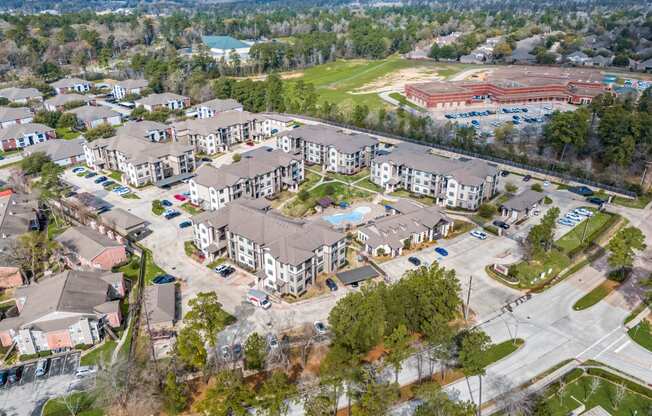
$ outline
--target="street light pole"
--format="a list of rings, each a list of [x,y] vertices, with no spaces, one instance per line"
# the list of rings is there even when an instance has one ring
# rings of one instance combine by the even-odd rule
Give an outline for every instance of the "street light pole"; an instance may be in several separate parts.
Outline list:
[[[470,274],[469,281],[469,282],[467,294],[467,298],[466,305],[464,311],[464,319],[466,320],[468,319],[468,315],[470,304],[470,300],[472,284],[473,277]]]

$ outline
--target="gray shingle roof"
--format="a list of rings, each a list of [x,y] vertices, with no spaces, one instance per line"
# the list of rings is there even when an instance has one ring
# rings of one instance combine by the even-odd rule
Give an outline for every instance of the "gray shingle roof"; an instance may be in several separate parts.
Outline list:
[[[168,102],[175,101],[182,101],[188,98],[177,94],[168,92],[157,94],[151,94],[143,98],[141,98],[135,101],[136,105],[148,105],[152,106],[161,105],[167,105]]]
[[[145,79],[125,79],[127,80],[117,81],[116,84],[117,85],[127,90],[142,88],[144,88],[148,86],[148,81]]]
[[[50,140],[30,146],[26,149],[26,153],[33,154],[38,152],[42,152],[49,156],[52,161],[63,160],[75,156],[80,156],[84,154],[83,145],[87,141],[82,137],[69,140],[57,139],[59,140]]]
[[[37,134],[50,132],[55,130],[50,127],[42,124],[36,123],[28,123],[24,124],[15,124],[2,129],[0,129],[0,140],[14,139],[22,137],[26,134]]]
[[[127,234],[131,229],[145,225],[145,220],[120,208],[114,208],[106,212],[100,214],[101,219],[109,225],[111,226],[115,226],[119,232]]]
[[[43,95],[38,89],[34,88],[21,88],[11,87],[0,90],[0,96],[11,100],[28,99],[38,97],[42,97]]]
[[[350,154],[363,149],[368,146],[372,146],[378,143],[378,140],[371,137],[365,134],[347,134],[336,128],[330,126],[318,125],[307,125],[292,130],[286,133],[288,137],[301,138],[308,142],[319,144],[325,146],[334,146],[339,152]]]
[[[175,283],[170,283],[166,284],[157,284],[146,286],[144,296],[146,304],[146,309],[150,324],[154,324],[168,322],[176,320],[176,292]]]
[[[123,245],[90,228],[82,226],[76,226],[69,228],[55,238],[63,247],[72,252],[77,254],[81,258],[91,261],[106,250],[112,248],[124,246]]]
[[[179,132],[183,131],[187,131],[191,134],[196,134],[204,136],[215,133],[220,129],[227,128],[235,125],[247,123],[261,118],[260,117],[249,112],[243,111],[225,111],[215,117],[200,119],[191,119],[173,124],[174,128]]]
[[[53,88],[71,88],[75,86],[76,85],[80,85],[91,84],[91,82],[89,81],[74,77],[70,77],[72,78],[64,78],[54,82],[50,84]]]
[[[11,121],[33,117],[33,114],[29,108],[25,107],[15,107],[17,108],[9,107],[0,107],[0,123],[3,122]]]
[[[59,94],[55,96],[44,101],[44,104],[55,106],[62,106],[68,103],[75,102],[89,102],[89,97],[87,96],[75,93],[70,93],[68,94]]]
[[[143,120],[141,121],[129,121],[116,129],[116,135],[126,135],[143,139],[148,133],[156,131],[163,131],[170,127],[163,123],[157,122],[155,121]]]
[[[120,117],[120,114],[110,109],[100,106],[83,106],[67,111],[74,114],[75,114],[78,119],[84,122],[91,122],[100,119],[118,117]]]
[[[531,207],[535,204],[541,202],[545,197],[545,193],[539,192],[532,190],[526,190],[521,193],[513,197],[502,205],[503,208],[522,212]]]
[[[133,137],[128,135],[121,134],[110,138],[94,140],[87,145],[91,148],[96,148],[105,147],[109,150],[115,150],[124,154],[128,162],[139,164],[158,161],[160,157],[169,156],[179,156],[188,152],[192,152],[193,148],[191,145],[171,142],[165,143],[154,143],[142,138]]]
[[[240,103],[233,99],[214,99],[196,105],[195,108],[199,108],[204,107],[209,108],[215,112],[222,112],[232,110],[240,109],[243,107]]]

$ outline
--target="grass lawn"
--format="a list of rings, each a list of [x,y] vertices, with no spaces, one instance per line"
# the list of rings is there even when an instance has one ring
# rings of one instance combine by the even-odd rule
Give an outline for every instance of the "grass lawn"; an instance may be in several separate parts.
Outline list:
[[[132,192],[133,193],[130,193],[122,195],[122,198],[127,199],[141,199],[138,195]]]
[[[350,204],[357,201],[364,200],[369,200],[372,196],[372,194],[339,182],[324,183],[311,191],[310,191],[308,200],[302,201],[298,198],[294,199],[284,207],[284,212],[290,216],[299,217],[307,214],[313,208],[317,201],[327,196],[333,199],[337,203],[345,201]]]
[[[107,339],[101,346],[97,348],[85,355],[81,357],[80,365],[95,365],[103,361],[108,363],[110,360],[113,352],[117,345],[116,341]]]
[[[407,198],[412,199],[421,203],[425,205],[434,205],[434,201],[432,198],[425,196],[420,196],[403,189],[396,190],[389,195],[402,198]]]
[[[648,350],[652,352],[652,331],[648,322],[644,320],[636,326],[628,331],[629,336],[637,343]]]
[[[366,168],[355,174],[349,175],[334,173],[330,172],[326,174],[326,180],[335,179],[348,183],[352,183],[356,181],[361,179],[366,178],[370,175],[370,169]]]
[[[425,112],[426,110],[414,103],[410,101],[408,101],[406,97],[402,94],[397,92],[394,92],[389,94],[389,98],[390,97],[396,100],[401,104],[419,111],[423,111]]]
[[[140,259],[138,256],[132,256],[132,257],[129,263],[119,268],[118,271],[123,273],[125,277],[135,282],[138,278],[139,271]],[[145,283],[149,284],[156,276],[167,273],[156,264],[155,264],[150,252],[147,255],[145,277]]]
[[[510,267],[510,275],[518,279],[520,283],[519,287],[530,287],[540,284],[544,281],[538,278],[542,272],[552,269],[552,272],[544,278],[556,276],[564,269],[570,265],[571,261],[566,255],[558,250],[554,249],[539,258],[528,261],[523,261]]]
[[[617,283],[612,281],[607,280],[581,298],[573,305],[573,309],[577,311],[586,309],[598,303],[613,291],[617,287]]]
[[[103,410],[95,407],[96,399],[93,394],[86,392],[76,392],[69,395],[68,403],[79,409],[75,414],[78,416],[101,416],[105,414]],[[68,416],[71,414],[62,398],[57,398],[47,402],[43,409],[42,414],[44,416]]]
[[[631,199],[618,196],[616,196],[612,199],[612,203],[626,207],[632,208],[641,209],[645,208],[652,200],[652,193],[649,193],[642,195],[635,199]]]
[[[555,244],[563,253],[567,254],[573,251],[581,245],[581,240],[583,235],[586,237],[584,243],[590,242],[598,238],[611,222],[614,215],[606,212],[594,212],[594,215],[578,224],[570,231],[557,240]]]
[[[67,128],[56,128],[56,134],[59,139],[70,140],[74,139],[80,136],[80,133],[72,130],[73,129]]]
[[[3,151],[5,150],[0,150],[0,155],[4,157],[5,158],[13,156],[21,153],[22,151],[22,149],[14,149],[16,150]]]
[[[599,405],[613,416],[630,416],[635,414],[642,415],[648,414],[652,401],[647,397],[630,390],[626,390],[626,394],[616,410],[614,405],[614,401],[617,384],[613,382],[600,377],[601,382],[597,390],[592,395],[589,393],[592,381],[596,376],[588,375],[584,374],[571,381],[567,382],[565,390],[560,394],[558,390],[558,383],[548,389],[545,394],[548,398],[546,401],[552,415],[567,415],[580,406],[579,400],[588,410]]]
[[[207,267],[212,270],[213,269],[219,265],[225,262],[225,259],[223,258],[217,258],[212,262],[208,264],[207,263]]]
[[[193,205],[189,202],[185,202],[180,206],[182,210],[183,210],[187,212],[192,215],[195,215],[200,213],[204,211],[200,208]]]
[[[365,178],[356,183],[355,185],[369,190],[373,192],[382,192],[383,189],[379,186],[377,185],[367,178]]]
[[[517,350],[519,348],[524,345],[525,340],[518,338],[514,339],[511,339],[498,344],[493,345],[487,350],[483,356],[483,367],[486,367],[506,357]]]
[[[631,312],[626,318],[622,324],[626,324],[635,318],[640,313],[645,309],[646,305],[642,302],[634,309]]]
[[[452,232],[445,239],[451,239],[458,236],[469,232],[477,226],[470,222],[458,220],[455,220],[454,224],[454,228]]]
[[[68,224],[66,224],[63,220],[58,218],[55,222],[54,218],[50,218],[48,222],[47,230],[47,234],[49,241],[63,232],[68,228]],[[56,225],[58,221],[58,226]]]
[[[122,180],[122,172],[112,170],[107,176],[113,180],[117,182],[121,182]]]
[[[337,104],[343,110],[352,109],[356,104],[368,106],[371,111],[375,111],[386,106],[377,93],[378,84],[368,91],[355,91],[374,82],[379,82],[393,72],[410,68],[421,68],[425,71],[431,71],[433,76],[437,75],[445,77],[449,77],[471,66],[467,65],[453,64],[445,64],[427,61],[419,62],[409,60],[396,56],[392,56],[382,60],[366,60],[362,59],[348,60],[339,60],[325,64],[316,66],[295,73],[301,76],[288,77],[287,81],[288,95],[292,94],[294,81],[301,80],[314,85],[318,96],[318,104],[326,101]]]

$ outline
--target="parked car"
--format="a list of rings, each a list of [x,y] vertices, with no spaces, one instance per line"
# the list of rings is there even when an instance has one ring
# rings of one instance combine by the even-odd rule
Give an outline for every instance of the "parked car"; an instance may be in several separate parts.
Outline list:
[[[192,222],[188,220],[180,223],[179,226],[182,229],[187,228],[192,226]]]
[[[7,379],[7,372],[5,371],[0,371],[0,386],[2,386],[6,383]]]
[[[226,278],[235,272],[236,270],[234,267],[230,266],[227,265],[226,267],[219,272],[222,277]]]
[[[272,350],[277,349],[279,345],[277,336],[271,333],[267,333],[267,340],[268,350]]]
[[[527,182],[531,180],[532,178],[532,176],[530,175],[525,175],[523,178],[523,182]]]
[[[543,183],[544,188],[545,187],[549,187],[551,183],[549,181],[545,180]]]
[[[573,187],[569,188],[569,191],[577,194],[582,196],[589,197],[593,195],[593,191],[589,188],[585,186],[575,186],[577,187]]]
[[[268,298],[268,296],[265,292],[258,290],[254,289],[250,289],[246,296],[247,301],[251,303],[264,309],[268,309],[271,307],[271,303]]]
[[[92,178],[98,175],[97,174],[97,173],[90,171],[85,174],[85,178]]]
[[[160,201],[161,205],[165,207],[169,207],[173,206],[172,202],[171,202],[168,200],[164,199]]]
[[[82,167],[77,167],[72,169],[72,173],[76,174],[85,172],[86,169]]]
[[[601,205],[608,202],[598,197],[589,197],[588,199],[587,197],[587,202],[598,205]]]
[[[179,216],[181,215],[181,213],[177,211],[173,211],[166,214],[165,213],[165,218],[169,220]]]
[[[420,266],[421,264],[421,260],[418,258],[413,256],[408,258],[408,261],[415,266]]]
[[[481,240],[485,240],[487,238],[487,234],[485,232],[477,230],[474,230],[470,232],[470,235],[477,238]]]
[[[321,321],[315,321],[313,325],[315,330],[318,335],[323,335],[327,333],[327,328],[325,324]]]
[[[47,372],[49,368],[50,360],[49,358],[43,358],[38,361],[36,366],[35,375],[38,377],[43,376],[48,373]]]
[[[7,378],[7,383],[11,385],[11,384],[15,384],[19,382],[22,376],[23,371],[24,367],[22,366],[17,366],[19,367],[14,367],[9,370]]]
[[[177,200],[183,202],[187,200],[187,197],[181,194],[175,194],[173,197]]]
[[[327,278],[325,282],[326,286],[331,290],[329,291],[334,291],[338,290],[338,287],[334,280],[330,278]]]
[[[165,284],[174,282],[176,279],[172,276],[168,274],[164,274],[156,277],[151,281],[155,284]]]
[[[580,222],[584,219],[583,216],[571,212],[569,213],[568,213],[564,216],[572,220]]]
[[[433,250],[437,253],[442,256],[448,256],[448,251],[442,247],[437,247]]]
[[[573,212],[579,215],[586,216],[584,217],[589,217],[593,216],[593,212],[587,209],[583,208],[580,207],[573,210]]]
[[[502,170],[504,171],[501,171],[501,175],[502,177],[506,177],[511,174],[510,173],[510,172],[506,170]]]
[[[214,271],[218,273],[220,273],[225,269],[229,267],[228,265],[223,263],[214,268]]]
[[[510,228],[510,225],[503,221],[499,220],[495,220],[494,222],[493,220],[493,225],[500,228],[505,229],[505,230]]]
[[[558,220],[558,223],[565,226],[571,226],[571,227],[575,225],[576,224],[572,221],[566,218],[562,218]]]
[[[94,183],[99,184],[108,180],[109,179],[105,176],[100,176],[94,180]]]
[[[79,366],[76,372],[76,377],[81,378],[81,377],[85,377],[93,374],[97,372],[97,367],[93,365],[88,365],[90,366]]]

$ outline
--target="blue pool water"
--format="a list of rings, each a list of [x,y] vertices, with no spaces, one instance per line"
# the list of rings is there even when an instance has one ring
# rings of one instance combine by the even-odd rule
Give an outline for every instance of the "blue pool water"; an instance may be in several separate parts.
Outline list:
[[[343,223],[357,223],[361,222],[365,214],[371,211],[369,207],[359,207],[350,212],[338,214],[327,216],[321,217],[333,225],[339,225]]]

